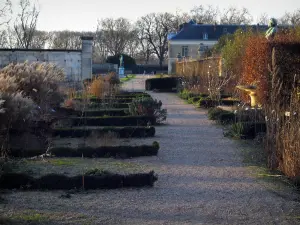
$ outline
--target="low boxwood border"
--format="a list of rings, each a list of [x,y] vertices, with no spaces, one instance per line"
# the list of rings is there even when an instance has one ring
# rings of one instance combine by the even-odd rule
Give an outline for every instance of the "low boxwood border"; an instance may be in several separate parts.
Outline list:
[[[89,98],[88,101],[95,103],[103,103],[114,102],[115,104],[122,103],[131,103],[134,98],[103,98],[105,99],[99,98]],[[72,100],[79,101],[83,101],[83,98],[75,98]]]
[[[234,100],[226,100],[222,99],[218,101],[216,100],[207,99],[203,98],[198,101],[197,106],[203,108],[209,108],[214,107],[218,105],[231,106],[236,105],[240,103],[240,101]]]
[[[43,176],[39,178],[35,178],[29,175],[22,173],[5,173],[1,175],[0,180],[0,189],[12,189],[35,190],[60,190],[83,189],[102,189],[111,189],[131,187],[136,187],[153,186],[155,181],[157,181],[157,175],[154,174],[154,171],[147,173],[141,173],[125,175],[109,173],[110,172],[103,172],[102,174],[88,175],[81,175],[70,177],[64,175],[58,174],[50,174]]]
[[[96,109],[88,110],[83,112],[79,110],[75,110],[71,108],[59,108],[58,110],[57,108],[57,113],[62,115],[63,116],[76,116],[80,117],[82,116],[89,117],[93,117],[112,116],[124,116],[129,115],[129,111],[128,108],[112,108],[100,109]]]
[[[110,108],[123,109],[127,109],[129,108],[129,104],[127,103],[115,103],[111,104],[105,103],[100,103],[90,102],[92,103],[88,104],[88,108],[91,109],[106,109]]]
[[[149,122],[151,126],[152,125],[156,123],[156,120],[154,116],[109,116],[105,117],[84,117],[68,118],[68,120],[71,120],[73,126],[80,126],[84,125],[89,126],[146,126]]]
[[[236,119],[236,115],[233,112],[224,110],[219,108],[210,108],[208,111],[208,118],[211,120],[215,120],[222,124],[227,124],[234,123]]]
[[[119,157],[126,158],[131,157],[150,156],[154,156],[158,154],[159,147],[159,143],[155,141],[151,145],[129,146],[104,146],[93,148],[95,147],[83,147],[79,148],[61,147],[56,147],[49,149],[48,153],[56,157],[77,157],[98,158]],[[15,149],[10,151],[10,156],[26,158],[27,157],[32,157],[44,154],[46,150],[31,150],[19,149]]]
[[[129,113],[128,109],[123,109],[119,108],[121,109],[113,109],[95,110],[85,111],[83,114],[83,116],[88,117],[94,117],[111,116],[127,116]],[[81,116],[82,114],[82,112],[78,111],[76,113],[77,116]]]
[[[155,133],[155,128],[153,127],[103,127],[99,128],[91,129],[80,127],[76,128],[60,128],[52,129],[52,136],[59,136],[63,138],[66,137],[76,138],[83,137],[87,137],[93,133],[96,133],[100,135],[103,134],[110,132],[116,133],[120,138],[128,138],[135,137],[139,138],[150,137],[154,137]]]

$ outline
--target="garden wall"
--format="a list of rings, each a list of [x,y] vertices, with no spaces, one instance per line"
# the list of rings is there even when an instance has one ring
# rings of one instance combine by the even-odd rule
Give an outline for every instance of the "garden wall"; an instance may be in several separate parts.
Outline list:
[[[176,62],[176,75],[182,77],[185,84],[185,88],[191,91],[196,93],[209,94],[209,90],[221,88],[221,92],[225,94],[230,94],[234,92],[235,86],[235,80],[230,79],[226,76],[226,72],[222,66],[221,58],[217,57],[213,57],[215,58],[210,58],[198,60],[181,61]]]

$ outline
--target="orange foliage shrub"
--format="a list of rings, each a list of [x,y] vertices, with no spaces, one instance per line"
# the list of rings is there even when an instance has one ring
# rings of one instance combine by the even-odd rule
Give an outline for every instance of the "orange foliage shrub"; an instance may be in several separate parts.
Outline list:
[[[245,52],[242,58],[242,72],[239,84],[248,85],[256,85],[258,90],[257,91],[258,100],[261,104],[265,104],[267,100],[267,96],[269,92],[269,87],[270,73],[268,67],[271,63],[272,48],[279,45],[283,44],[294,43],[299,43],[300,39],[299,30],[295,29],[290,29],[279,32],[272,41],[269,41],[262,35],[253,34],[247,39],[245,48]],[[284,64],[288,65],[288,61]]]
[[[107,92],[109,88],[109,84],[102,76],[98,76],[98,77],[93,79],[88,90],[89,94],[91,94],[99,98],[104,96],[106,92]]]

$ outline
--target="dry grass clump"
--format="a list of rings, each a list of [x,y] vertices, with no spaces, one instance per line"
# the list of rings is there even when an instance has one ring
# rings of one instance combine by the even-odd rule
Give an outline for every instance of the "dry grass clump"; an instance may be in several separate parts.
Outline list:
[[[104,76],[100,75],[94,78],[93,79],[88,87],[88,93],[95,96],[99,98],[102,98],[106,96],[109,96],[115,93],[118,89],[118,87],[120,83],[120,81],[116,73],[114,72],[110,72],[108,75]]]
[[[32,130],[37,122],[45,122],[46,125],[52,118],[53,108],[59,107],[63,99],[63,95],[60,89],[59,84],[63,81],[65,76],[63,70],[53,64],[43,63],[26,63],[11,64],[1,70],[0,71],[0,125],[0,138],[1,144],[0,155],[6,154],[10,147],[11,142],[9,137],[12,129],[15,134],[17,130],[19,135],[25,132],[33,132]]]

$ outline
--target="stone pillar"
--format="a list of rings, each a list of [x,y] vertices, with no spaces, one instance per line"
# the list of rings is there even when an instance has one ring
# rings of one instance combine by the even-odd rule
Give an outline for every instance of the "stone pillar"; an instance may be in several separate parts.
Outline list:
[[[82,42],[82,46],[81,65],[81,81],[85,80],[86,79],[91,79],[92,77],[92,65],[93,47],[93,37],[89,37],[86,36],[82,37],[81,38]]]

